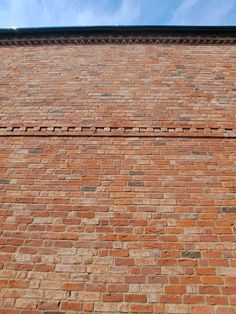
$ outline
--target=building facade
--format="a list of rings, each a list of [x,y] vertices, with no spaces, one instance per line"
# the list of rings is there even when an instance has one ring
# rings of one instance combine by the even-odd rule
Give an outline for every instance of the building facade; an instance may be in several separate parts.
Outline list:
[[[235,248],[236,190],[236,80],[236,27],[100,27],[88,28],[27,29],[0,31],[0,101],[0,197],[1,201],[0,220],[0,313],[13,314],[118,313],[161,313],[226,314],[236,313],[236,252]]]

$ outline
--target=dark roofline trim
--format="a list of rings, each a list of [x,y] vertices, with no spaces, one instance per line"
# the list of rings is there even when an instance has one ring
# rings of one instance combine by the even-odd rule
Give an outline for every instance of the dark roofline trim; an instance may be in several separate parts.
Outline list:
[[[95,26],[73,27],[56,27],[22,28],[12,28],[0,29],[0,39],[4,36],[8,37],[13,36],[21,37],[30,36],[36,37],[37,36],[51,36],[80,35],[86,36],[105,35],[135,35],[133,36],[142,35],[167,35],[184,36],[188,35],[213,36],[236,36],[236,26],[156,26]]]
[[[236,44],[236,26],[97,26],[95,27],[62,27],[38,28],[0,29],[0,46],[23,45],[77,44],[218,44]]]

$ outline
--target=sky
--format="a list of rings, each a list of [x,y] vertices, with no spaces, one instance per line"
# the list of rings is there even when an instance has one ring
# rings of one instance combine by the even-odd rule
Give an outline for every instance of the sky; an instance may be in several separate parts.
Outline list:
[[[0,0],[0,28],[5,28],[14,27],[18,28],[23,27],[39,27],[62,26],[71,26],[126,25],[222,25],[236,25],[236,0]]]

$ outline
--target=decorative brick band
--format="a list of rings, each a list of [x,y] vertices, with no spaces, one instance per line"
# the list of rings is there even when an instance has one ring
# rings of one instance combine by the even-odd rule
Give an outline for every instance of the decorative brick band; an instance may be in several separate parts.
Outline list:
[[[230,128],[223,128],[185,127],[90,127],[84,126],[80,127],[76,126],[7,126],[0,126],[0,136],[57,136],[88,136],[113,137],[117,136],[122,137],[201,137],[224,138],[236,138],[236,129]]]
[[[87,37],[81,36],[45,36],[43,37],[39,37],[7,38],[0,39],[0,46],[11,46],[34,45],[94,45],[115,44],[119,45],[148,44],[179,44],[202,45],[232,45],[236,44],[236,37],[226,37],[186,36],[175,36],[177,37],[169,36],[91,36]]]

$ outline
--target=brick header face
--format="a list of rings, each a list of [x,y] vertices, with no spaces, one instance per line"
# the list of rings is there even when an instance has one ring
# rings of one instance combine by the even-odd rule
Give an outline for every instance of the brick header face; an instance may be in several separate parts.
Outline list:
[[[65,44],[0,47],[1,94],[0,119],[0,197],[1,201],[0,220],[0,313],[18,314],[111,313],[234,313],[236,306],[235,222],[236,216],[235,185],[236,167],[235,116],[235,46],[231,44],[131,44],[101,44],[81,45]]]

